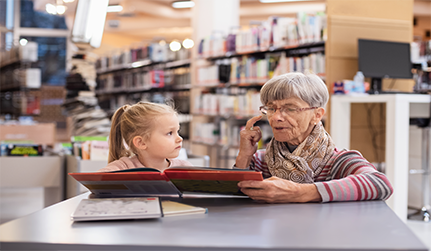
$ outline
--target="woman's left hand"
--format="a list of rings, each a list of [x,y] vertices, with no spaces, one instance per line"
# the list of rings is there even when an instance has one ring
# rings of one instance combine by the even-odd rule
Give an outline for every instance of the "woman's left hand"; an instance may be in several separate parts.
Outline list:
[[[262,201],[268,203],[278,203],[301,202],[310,202],[312,201],[317,202],[321,201],[321,197],[318,192],[317,187],[313,184],[300,184],[291,181],[272,176],[274,177],[266,179],[263,181],[242,181],[238,183],[238,187],[240,188],[243,193],[247,195],[254,200],[258,201]]]

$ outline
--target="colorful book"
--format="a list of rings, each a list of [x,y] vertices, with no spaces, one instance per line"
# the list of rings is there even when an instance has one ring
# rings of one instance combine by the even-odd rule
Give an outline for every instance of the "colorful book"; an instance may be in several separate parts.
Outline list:
[[[200,167],[172,167],[160,172],[159,170],[151,168],[138,168],[109,172],[75,173],[68,174],[90,190],[96,196],[171,196],[182,197],[183,193],[201,194],[244,195],[237,186],[238,182],[245,180],[254,180],[259,181],[263,180],[262,173],[253,170],[233,169],[212,168]]]

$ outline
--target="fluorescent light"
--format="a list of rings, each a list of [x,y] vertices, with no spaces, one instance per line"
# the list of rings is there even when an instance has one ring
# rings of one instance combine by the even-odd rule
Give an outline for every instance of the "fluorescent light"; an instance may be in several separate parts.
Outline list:
[[[82,44],[83,45],[88,44],[92,46],[90,47],[96,48],[100,47],[100,45],[102,38],[106,16],[106,11],[109,1],[110,0],[80,0],[77,5],[74,23],[72,31],[72,41],[78,45]]]
[[[293,2],[308,1],[312,1],[310,0],[258,0],[262,3],[273,3],[288,2]]]
[[[192,1],[176,1],[178,2],[173,2],[172,5],[173,8],[190,8],[194,7],[195,3]]]
[[[105,12],[121,12],[123,9],[124,8],[120,5],[112,5],[107,7],[107,11]]]

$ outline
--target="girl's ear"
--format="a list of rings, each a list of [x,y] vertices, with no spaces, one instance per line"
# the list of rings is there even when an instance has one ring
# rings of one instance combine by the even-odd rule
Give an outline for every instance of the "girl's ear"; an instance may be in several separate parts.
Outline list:
[[[147,145],[142,136],[135,136],[132,141],[134,145],[137,149],[145,150],[147,147]]]

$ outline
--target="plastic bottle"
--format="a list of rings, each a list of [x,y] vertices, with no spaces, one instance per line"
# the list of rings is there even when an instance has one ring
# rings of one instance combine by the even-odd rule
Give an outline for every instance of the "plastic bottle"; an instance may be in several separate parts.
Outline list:
[[[358,71],[354,77],[354,88],[352,88],[352,91],[358,93],[365,93],[364,80],[364,76],[362,72],[360,71]]]

